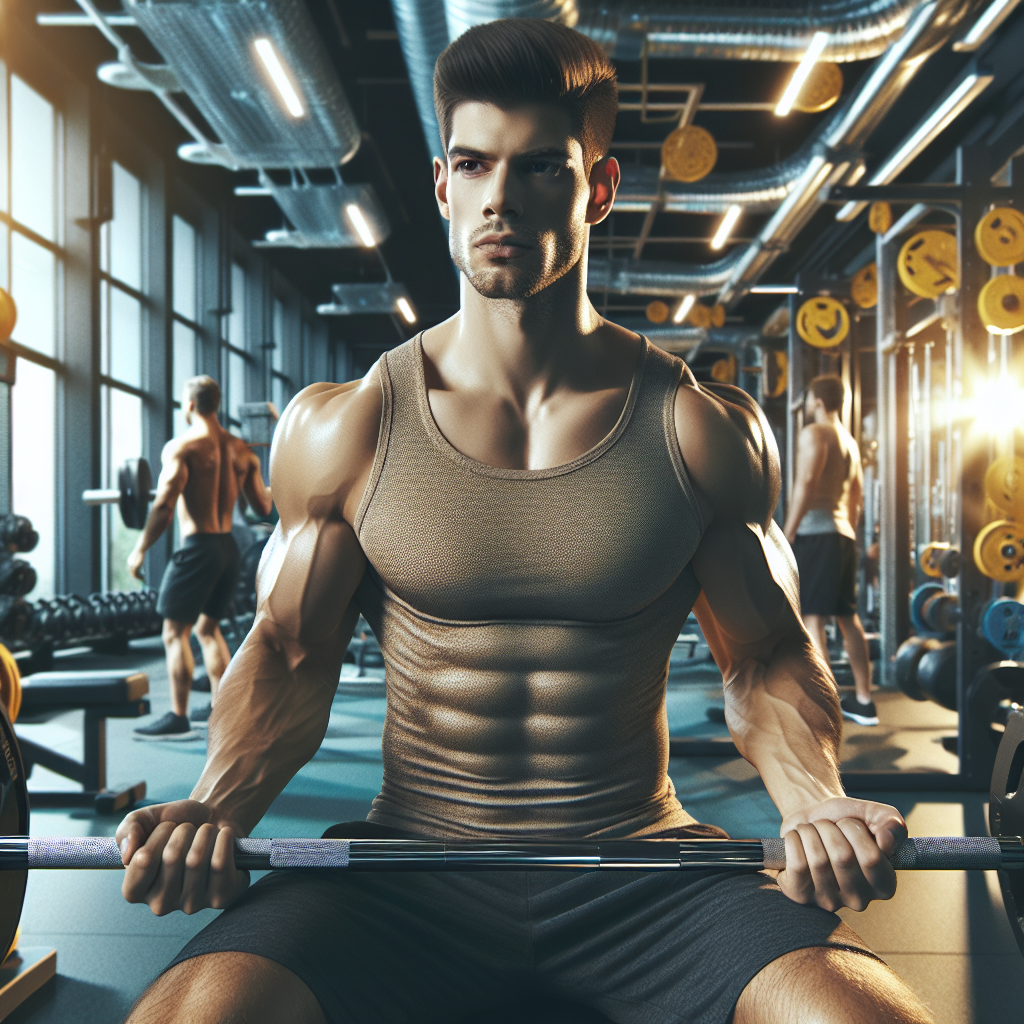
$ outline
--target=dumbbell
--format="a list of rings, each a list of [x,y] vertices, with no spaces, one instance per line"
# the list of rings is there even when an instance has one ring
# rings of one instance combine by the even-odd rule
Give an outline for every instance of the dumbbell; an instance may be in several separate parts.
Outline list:
[[[8,557],[5,553],[0,552],[0,593],[17,597],[21,597],[29,593],[35,587],[37,580],[36,569],[29,563],[22,559]]]
[[[24,516],[12,514],[0,517],[0,546],[6,547],[8,551],[26,553],[31,551],[38,545],[39,535],[34,529],[30,519]]]
[[[146,458],[127,459],[118,470],[118,489],[90,489],[83,492],[82,498],[86,505],[118,504],[123,524],[130,529],[142,529],[146,520],[150,501],[155,496],[151,471]]]

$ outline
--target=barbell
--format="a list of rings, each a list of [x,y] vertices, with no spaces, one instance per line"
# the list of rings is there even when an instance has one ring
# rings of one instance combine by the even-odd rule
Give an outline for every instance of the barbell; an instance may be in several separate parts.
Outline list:
[[[155,495],[151,471],[146,458],[127,459],[118,470],[118,489],[88,489],[83,491],[82,498],[85,504],[91,506],[117,503],[124,526],[130,529],[142,529],[147,518],[149,503]]]
[[[780,838],[753,840],[682,839],[599,840],[453,841],[426,839],[245,839],[235,842],[235,863],[245,869],[317,868],[351,870],[605,870],[744,871],[785,868],[785,842]],[[1022,954],[1024,949],[1024,793],[1020,784],[1024,757],[1024,714],[1011,714],[997,755],[990,797],[990,837],[916,837],[902,842],[891,859],[896,869],[998,870],[1009,920]],[[0,765],[0,949],[9,948],[17,930],[29,869],[121,869],[123,865],[115,839],[106,837],[28,838],[29,803],[20,751],[7,715],[0,709],[0,743],[3,755]]]

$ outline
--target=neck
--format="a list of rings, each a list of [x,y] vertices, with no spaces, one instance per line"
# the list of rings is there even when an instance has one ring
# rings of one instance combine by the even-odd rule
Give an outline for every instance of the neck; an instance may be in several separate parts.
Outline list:
[[[840,425],[839,413],[835,411],[829,412],[823,410],[817,414],[816,420],[818,423],[825,424],[835,427]]]
[[[190,427],[194,431],[198,433],[214,433],[221,428],[216,413],[205,415],[193,412]]]

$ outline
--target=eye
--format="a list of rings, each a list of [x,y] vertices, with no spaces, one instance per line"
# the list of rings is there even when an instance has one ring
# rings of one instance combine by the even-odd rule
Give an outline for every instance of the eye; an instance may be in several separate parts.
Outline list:
[[[462,159],[454,166],[457,171],[472,173],[480,168],[480,162],[473,159]]]
[[[560,169],[559,165],[553,161],[545,160],[532,160],[529,165],[529,169],[531,173],[543,175],[552,175],[557,174]]]

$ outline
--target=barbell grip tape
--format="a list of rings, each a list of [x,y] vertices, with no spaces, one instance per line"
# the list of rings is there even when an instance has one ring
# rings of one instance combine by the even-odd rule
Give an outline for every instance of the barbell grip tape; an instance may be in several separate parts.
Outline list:
[[[998,839],[986,837],[911,837],[902,841],[889,860],[895,870],[987,870],[1020,865],[1007,853],[1006,857]],[[762,840],[765,869],[785,870],[786,862],[784,838]]]
[[[28,868],[33,869],[82,868],[103,869],[123,868],[123,861],[115,839],[100,837],[79,837],[75,838],[30,838],[25,842]]]

